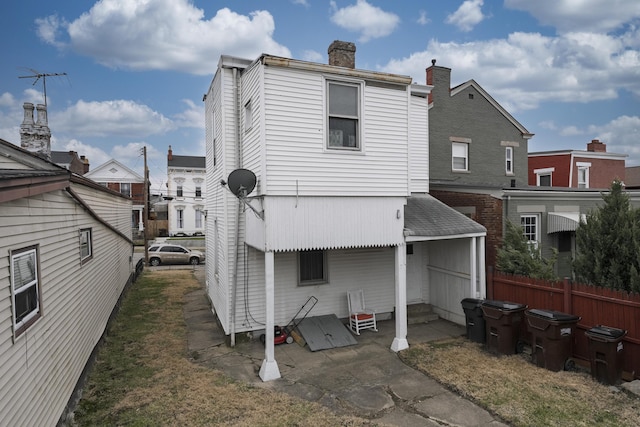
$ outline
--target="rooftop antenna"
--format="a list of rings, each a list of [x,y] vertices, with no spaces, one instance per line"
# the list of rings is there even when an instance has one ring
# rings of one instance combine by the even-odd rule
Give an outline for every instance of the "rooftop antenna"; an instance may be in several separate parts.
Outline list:
[[[46,108],[47,105],[46,84],[46,77],[59,76],[66,76],[67,74],[66,72],[62,73],[41,73],[36,70],[29,68],[29,70],[34,74],[25,76],[20,76],[17,78],[34,78],[32,85],[36,84],[41,77],[43,81],[44,104]]]

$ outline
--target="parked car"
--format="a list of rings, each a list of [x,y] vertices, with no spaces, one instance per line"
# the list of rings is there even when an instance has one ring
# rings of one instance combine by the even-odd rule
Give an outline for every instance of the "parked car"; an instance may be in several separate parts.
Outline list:
[[[161,264],[188,264],[197,265],[204,261],[205,257],[204,253],[195,250],[191,250],[180,245],[172,244],[159,244],[153,245],[149,248],[149,264],[153,266],[157,266]]]

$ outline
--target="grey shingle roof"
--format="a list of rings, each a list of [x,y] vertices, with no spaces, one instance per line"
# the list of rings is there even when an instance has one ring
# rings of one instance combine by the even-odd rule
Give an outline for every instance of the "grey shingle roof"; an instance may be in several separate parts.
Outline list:
[[[479,234],[486,233],[485,227],[443,203],[432,196],[424,195],[409,197],[405,209],[405,236],[411,236],[434,237],[442,237],[469,234]]]
[[[201,156],[190,156],[172,155],[172,159],[168,161],[168,166],[171,167],[201,168],[205,169],[206,165],[206,158]]]

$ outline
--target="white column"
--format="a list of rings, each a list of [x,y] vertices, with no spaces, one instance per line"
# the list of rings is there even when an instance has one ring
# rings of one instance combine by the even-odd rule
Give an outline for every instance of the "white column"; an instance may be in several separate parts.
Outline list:
[[[139,231],[143,231],[144,229],[144,216],[143,218],[144,212],[144,208],[142,207],[137,209],[139,214],[138,217],[139,221],[138,222],[138,229]]]
[[[396,329],[396,335],[391,346],[391,350],[397,352],[405,349],[409,347],[407,339],[407,297],[406,274],[406,244],[403,243],[396,246],[395,255],[395,285]]]
[[[477,293],[477,265],[478,261],[477,256],[477,241],[476,237],[472,237],[470,243],[470,290],[469,297],[476,297]]]
[[[475,298],[486,299],[486,260],[485,237],[483,236],[478,239],[478,247],[479,269],[479,277],[480,281],[479,292]]]
[[[274,277],[274,252],[265,252],[265,304],[266,308],[265,313],[266,317],[265,336],[265,358],[262,363],[259,373],[260,378],[265,382],[276,379],[281,377],[279,369],[274,354],[274,328],[275,324],[274,319],[275,282]]]

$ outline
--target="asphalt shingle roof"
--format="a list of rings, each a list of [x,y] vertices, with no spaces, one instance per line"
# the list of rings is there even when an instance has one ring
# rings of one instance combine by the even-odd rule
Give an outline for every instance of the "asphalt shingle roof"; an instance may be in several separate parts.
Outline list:
[[[405,235],[410,236],[438,237],[453,236],[457,235],[486,233],[486,228],[468,217],[443,203],[432,196],[426,195],[409,197],[405,209]]]
[[[168,166],[171,167],[199,168],[205,169],[206,165],[206,158],[201,156],[190,156],[172,155],[172,159],[168,161]]]

